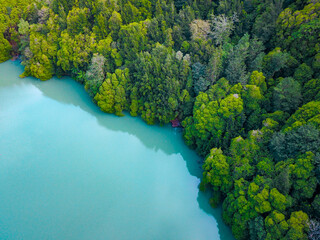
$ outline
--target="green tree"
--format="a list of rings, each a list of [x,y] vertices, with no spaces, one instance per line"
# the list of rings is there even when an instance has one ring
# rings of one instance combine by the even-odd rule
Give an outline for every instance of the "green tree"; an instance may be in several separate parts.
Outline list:
[[[314,154],[311,152],[307,152],[306,154],[301,156],[296,159],[294,165],[290,166],[292,174],[293,190],[292,196],[296,198],[297,199],[308,199],[312,198],[317,186],[317,182],[314,171],[314,163],[313,165]]]
[[[302,154],[308,152],[308,151],[317,152],[320,146],[320,141],[319,137],[320,135],[320,131],[316,129],[312,124],[306,124],[308,125],[303,125],[297,128],[290,131],[284,133],[280,132],[274,134],[270,142],[270,149],[276,161],[280,161],[297,156],[298,154]]]
[[[306,63],[312,63],[317,52],[318,36],[320,28],[319,27],[319,15],[320,3],[317,1],[311,2],[305,5],[303,9],[295,11],[289,8],[288,8],[281,12],[277,21],[277,35],[275,38],[276,44],[284,49],[288,49],[293,56],[299,60]]]
[[[283,53],[280,48],[275,48],[274,50],[270,52],[265,56],[264,56],[262,64],[264,77],[265,75],[267,79],[272,78],[275,74],[276,73],[287,66],[287,64],[290,58],[290,55],[286,53]]]
[[[0,63],[5,61],[9,59],[11,55],[12,48],[10,44],[7,40],[7,39],[4,38],[2,34],[0,34]]]
[[[303,84],[310,80],[312,78],[313,72],[313,71],[307,64],[303,63],[295,70],[294,75],[294,79],[298,81],[298,82]]]
[[[315,121],[320,115],[320,102],[316,101],[312,101],[304,105],[300,108],[293,114],[291,116],[287,121],[283,129],[286,132],[299,127],[308,123],[313,124],[317,127],[316,123],[315,125]],[[318,128],[319,130],[319,125]]]
[[[89,9],[85,8],[79,8],[75,7],[68,13],[67,18],[67,25],[68,33],[73,36],[74,36],[81,33],[88,33],[89,31],[90,25],[88,20],[89,16]]]
[[[232,50],[228,57],[229,57],[227,66],[225,71],[226,77],[230,82],[231,84],[240,83],[243,85],[247,84],[248,76],[246,69],[246,65],[245,63],[248,56],[248,50],[250,45],[249,40],[249,35],[245,34],[239,41],[238,43]]]
[[[308,226],[308,222],[309,218],[307,214],[301,211],[297,211],[292,213],[291,214],[290,219],[287,221],[289,226],[289,230],[286,236],[286,239],[295,240],[306,240],[308,239],[307,234]]]
[[[111,33],[112,39],[114,39],[116,41],[118,38],[118,34],[122,24],[122,20],[121,16],[118,12],[114,11],[113,11],[111,16],[109,20],[108,19],[108,23]]]
[[[267,87],[265,79],[266,79],[262,72],[254,71],[253,71],[250,77],[249,84],[258,86],[260,89],[261,93],[265,93],[267,89]]]
[[[264,225],[264,220],[262,216],[259,216],[249,222],[250,238],[250,240],[262,240],[266,239],[266,231]]]
[[[273,101],[273,106],[275,111],[278,110],[285,111],[291,113],[293,113],[298,107],[301,102],[301,88],[299,83],[292,78],[285,78],[274,88]]]
[[[265,218],[265,226],[267,231],[267,235],[266,239],[268,240],[275,239],[282,239],[285,235],[289,228],[289,225],[286,220],[284,215],[276,210],[275,209],[272,213]]]
[[[120,52],[122,56],[126,61],[130,61],[131,62],[137,59],[137,54],[141,52],[142,51],[146,50],[147,36],[146,38],[147,30],[143,23],[135,23],[137,22],[124,26],[122,26],[119,32],[119,40],[121,45],[121,49]]]
[[[303,85],[302,96],[303,94],[303,99],[304,103],[307,103],[314,100],[320,101],[320,79],[311,79],[311,80],[307,82],[307,83]]]
[[[99,89],[99,91],[94,98],[100,108],[104,111],[108,113],[114,113],[119,116],[123,116],[122,110],[128,109],[128,95],[126,91],[129,81],[129,69],[125,69],[123,70],[117,69],[114,74],[108,73],[106,78]]]
[[[204,168],[202,183],[203,185],[210,184],[213,188],[213,189],[217,191],[221,191],[225,194],[229,192],[232,186],[232,183],[230,171],[226,156],[224,156],[222,150],[220,149],[215,148],[211,149],[210,154],[207,156],[203,165],[203,170]]]

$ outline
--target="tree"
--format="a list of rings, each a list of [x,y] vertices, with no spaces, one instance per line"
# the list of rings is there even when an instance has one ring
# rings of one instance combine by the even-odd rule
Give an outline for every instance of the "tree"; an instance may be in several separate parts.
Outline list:
[[[297,128],[292,130],[285,133],[280,132],[274,134],[270,142],[270,148],[271,152],[275,158],[276,161],[280,161],[297,156],[297,154],[301,154],[305,153],[309,151],[313,152],[317,152],[320,146],[320,141],[319,137],[320,135],[320,131],[316,129],[312,124],[306,124],[308,125],[303,125]]]
[[[51,78],[54,73],[55,61],[57,54],[58,43],[57,43],[59,32],[56,19],[51,15],[50,19],[51,27],[50,32],[46,35],[38,32],[33,29],[30,34],[30,52],[31,50],[30,58],[26,57],[24,62],[25,66],[25,72],[21,75],[22,77],[26,76],[31,75],[42,80],[47,80]]]
[[[246,194],[248,191],[248,182],[241,178],[241,179],[234,181],[234,190],[228,194],[223,203],[223,218],[225,222],[231,226],[232,232],[236,239],[244,240],[249,238],[249,234],[248,223],[252,220],[256,218],[258,215],[254,208],[254,202],[250,200]]]
[[[287,64],[290,58],[290,55],[286,53],[283,53],[280,48],[276,48],[270,52],[265,56],[264,56],[262,64],[263,70],[263,72],[267,79],[272,78],[275,74],[276,73],[287,66]]]
[[[215,40],[216,45],[220,45],[223,43],[228,41],[230,36],[235,28],[234,23],[238,21],[236,14],[231,17],[228,17],[223,14],[220,15],[216,16],[212,16],[211,25],[212,23],[212,35]]]
[[[211,85],[216,83],[216,82],[219,78],[223,70],[223,65],[224,61],[223,60],[224,54],[222,48],[218,47],[219,48],[215,48],[210,59],[207,67],[207,71],[206,76],[207,80],[210,84]]]
[[[259,87],[261,92],[261,93],[265,93],[267,89],[267,86],[265,80],[266,79],[262,72],[254,71],[253,71],[251,75],[248,83],[252,85],[255,85]]]
[[[284,212],[287,206],[287,202],[286,197],[279,192],[276,188],[272,188],[270,192],[270,202],[273,208],[279,211],[280,212]]]
[[[123,70],[117,69],[114,74],[108,73],[106,78],[99,89],[99,91],[94,98],[100,108],[104,111],[108,113],[114,113],[119,116],[123,116],[122,111],[128,108],[128,96],[125,89],[127,89],[127,85],[129,82],[129,69],[125,69]]]
[[[246,69],[246,65],[245,63],[248,55],[249,41],[249,35],[245,34],[239,41],[238,43],[232,50],[228,57],[228,62],[227,66],[225,70],[226,77],[230,82],[231,84],[240,83],[244,86],[247,82],[248,76]]]
[[[10,44],[7,40],[7,39],[4,38],[2,34],[0,34],[0,63],[5,61],[9,59],[11,55],[10,53],[11,53],[12,48]]]
[[[61,67],[64,72],[69,72],[73,69],[86,68],[90,61],[92,56],[92,54],[96,47],[95,35],[89,35],[79,34],[74,37],[72,37],[66,30],[61,33],[61,37],[59,43],[60,48],[57,53],[57,66]]]
[[[314,154],[311,152],[307,152],[307,153],[296,159],[291,171],[292,173],[293,191],[292,196],[296,199],[301,200],[308,199],[312,198],[317,186],[317,181],[315,176],[314,169],[315,168],[313,162]]]
[[[70,10],[71,10],[75,3],[75,1],[74,0],[68,1],[70,0],[53,0],[52,3],[52,8],[55,13],[59,13],[60,7],[62,7],[67,14]]]
[[[115,46],[112,46],[113,40],[111,36],[109,35],[108,37],[104,39],[99,41],[96,48],[98,53],[103,56],[106,60],[105,61],[105,65],[106,71],[110,72],[114,72],[116,68],[121,67],[123,62],[123,59]]]
[[[196,94],[197,95],[201,92],[205,92],[209,86],[210,84],[210,83],[206,78],[206,66],[202,64],[199,62],[198,62],[192,65],[192,74],[194,86],[194,91]]]
[[[315,216],[319,216],[320,214],[320,194],[317,194],[314,199],[312,203],[312,207],[314,211],[314,214]]]
[[[18,25],[18,30],[21,35],[25,35],[29,34],[29,25],[28,21],[23,20],[25,19],[20,19],[20,21]]]
[[[274,88],[273,101],[273,106],[275,111],[278,110],[285,111],[289,113],[293,113],[298,107],[301,102],[301,88],[299,83],[292,78],[285,78]]]
[[[114,11],[113,11],[111,16],[109,20],[108,19],[108,23],[111,33],[112,39],[114,39],[116,41],[118,38],[118,34],[122,24],[122,20],[121,16],[118,12]]]
[[[255,20],[255,22],[253,26],[253,33],[260,39],[265,43],[268,43],[270,40],[274,35],[276,31],[276,24],[278,17],[282,10],[284,0],[275,0],[273,1],[268,1],[263,5],[265,6],[261,13]]]
[[[303,84],[310,80],[312,78],[313,72],[313,71],[307,64],[303,63],[295,70],[294,75],[294,79],[298,81],[299,83]]]
[[[288,49],[293,56],[302,62],[308,63],[310,66],[315,57],[317,53],[318,35],[320,30],[319,25],[319,15],[320,3],[317,1],[311,1],[305,5],[303,9],[295,11],[290,8],[285,9],[279,16],[277,22],[277,35],[275,38],[276,44],[284,49]]]
[[[86,73],[86,77],[85,88],[89,93],[90,96],[93,97],[97,94],[98,90],[102,83],[105,77],[104,66],[105,62],[105,58],[101,55],[95,54],[91,60],[91,63]]]
[[[274,178],[273,182],[273,186],[277,189],[284,195],[288,195],[291,187],[290,174],[289,168],[288,167],[284,167],[286,168],[281,169],[279,174]]]
[[[67,25],[68,33],[72,36],[74,36],[81,33],[88,33],[90,25],[89,24],[88,17],[89,19],[89,9],[85,8],[79,8],[75,7],[68,13],[67,18]]]
[[[220,149],[215,148],[211,149],[210,153],[206,158],[204,163],[203,166],[202,166],[204,170],[203,175],[202,184],[206,185],[209,184],[213,187],[213,189],[217,191],[221,191],[225,194],[229,192],[232,186],[232,182],[229,167],[226,156],[224,156],[222,150]]]
[[[307,83],[303,85],[302,96],[303,94],[303,99],[304,103],[307,103],[314,100],[320,101],[320,79],[311,79],[311,80],[307,82]]]
[[[210,25],[208,21],[200,20],[201,19],[196,19],[192,21],[190,25],[190,30],[192,34],[192,39],[194,40],[198,38],[205,40],[207,40],[209,34],[211,34],[211,30]]]
[[[288,219],[289,230],[286,236],[287,239],[294,240],[307,240],[307,234],[308,224],[309,218],[307,214],[301,211],[297,211],[292,213],[291,214],[289,221]]]
[[[312,101],[304,105],[300,108],[293,114],[291,116],[287,121],[283,128],[284,131],[286,132],[299,127],[308,123],[313,124],[317,127],[317,126],[314,121],[315,120],[320,116],[320,102],[316,101]]]
[[[241,95],[244,100],[244,111],[247,118],[245,123],[245,127],[247,131],[248,131],[259,128],[262,118],[262,110],[261,108],[263,97],[262,93],[259,86],[254,85],[245,85],[245,87],[244,87]]]
[[[289,229],[289,225],[286,220],[285,217],[285,215],[276,210],[275,209],[272,213],[265,218],[265,226],[267,231],[267,235],[266,239],[270,240],[273,239],[282,239],[285,235],[288,229]]]
[[[137,22],[124,26],[122,26],[119,32],[119,40],[121,45],[121,49],[120,52],[122,56],[127,62],[131,62],[135,60],[137,58],[137,54],[145,50],[147,41],[147,36],[146,38],[147,30],[143,23],[135,23]]]
[[[200,93],[197,97],[194,105],[193,114],[193,127],[189,127],[185,134],[185,138],[195,140],[194,144],[198,152],[203,155],[207,154],[211,150],[207,147],[226,147],[232,138],[236,136],[241,128],[242,121],[243,101],[239,94],[231,94],[222,99],[210,101],[207,93]]]
[[[264,225],[264,220],[262,216],[259,216],[249,222],[250,238],[250,240],[262,240],[266,239],[266,231]]]

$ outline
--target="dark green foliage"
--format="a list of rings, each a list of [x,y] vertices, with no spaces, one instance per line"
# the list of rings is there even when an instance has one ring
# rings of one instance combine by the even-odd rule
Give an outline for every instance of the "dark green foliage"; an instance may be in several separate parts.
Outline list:
[[[238,43],[231,52],[229,56],[229,60],[228,64],[226,68],[226,77],[230,82],[231,84],[240,83],[244,85],[247,83],[248,75],[246,69],[245,61],[246,61],[248,54],[248,49],[250,45],[249,42],[249,35],[247,34],[241,38]]]
[[[301,88],[299,83],[292,78],[285,78],[280,81],[280,83],[274,88],[273,99],[273,105],[274,111],[280,110],[283,111],[290,113],[294,112],[298,107],[301,102]]]
[[[253,31],[257,37],[263,41],[264,43],[268,43],[270,40],[274,35],[276,31],[276,22],[278,17],[282,10],[284,0],[276,0],[274,1],[270,1],[270,4],[262,4],[261,15],[258,15],[253,26]]]
[[[285,160],[289,158],[295,157],[296,155],[310,151],[315,153],[319,150],[320,146],[320,131],[310,124],[306,124],[296,129],[289,131],[285,133],[279,132],[275,134],[272,138],[270,142],[270,149],[276,161],[280,161]]]
[[[281,193],[285,195],[289,194],[290,189],[291,187],[290,176],[290,172],[288,167],[284,167],[286,168],[281,169],[277,176],[273,179],[273,186],[278,189]]]
[[[206,78],[206,66],[201,64],[201,63],[198,62],[192,65],[192,74],[194,86],[194,91],[198,96],[199,92],[205,92],[207,89],[210,83]]]
[[[320,101],[320,79],[313,79],[309,81],[303,86],[303,92],[302,90],[303,98],[303,99],[305,103],[315,100]]]
[[[144,50],[145,50],[147,41],[146,33],[147,35],[147,30],[144,24],[135,22],[128,25],[122,26],[119,32],[119,41],[122,47],[121,46],[121,51],[120,51],[123,58],[127,61],[132,61],[136,59],[137,58],[137,54]]]
[[[290,58],[290,55],[286,53],[283,53],[280,48],[275,48],[275,49],[267,54],[263,59],[262,66],[263,72],[267,79],[270,78],[272,78],[277,72],[286,67]]]
[[[265,240],[267,235],[266,231],[264,227],[264,221],[263,217],[259,216],[249,222],[250,238],[250,240]]]
[[[312,207],[314,211],[314,215],[316,216],[320,216],[320,194],[317,194],[312,203]]]
[[[64,12],[67,13],[71,10],[74,5],[74,2],[76,1],[68,0],[53,0],[52,3],[52,10],[56,13],[60,13],[61,15],[60,11],[62,11],[59,9],[63,9]]]
[[[303,63],[295,70],[294,75],[295,80],[297,80],[300,84],[305,83],[311,79],[313,74],[313,71],[307,64]]]

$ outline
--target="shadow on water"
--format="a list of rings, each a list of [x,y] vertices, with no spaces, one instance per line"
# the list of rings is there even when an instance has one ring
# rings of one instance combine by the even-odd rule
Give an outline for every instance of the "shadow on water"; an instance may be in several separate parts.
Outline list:
[[[201,163],[202,159],[193,151],[187,147],[183,141],[181,130],[172,128],[170,125],[163,126],[155,125],[148,127],[140,117],[132,117],[128,114],[124,117],[120,117],[102,112],[92,101],[89,96],[85,91],[82,85],[67,77],[60,79],[55,77],[49,81],[44,82],[32,77],[22,79],[17,76],[23,72],[23,68],[18,61],[8,61],[0,65],[5,65],[5,69],[13,75],[14,82],[5,81],[2,77],[0,71],[0,87],[6,87],[14,85],[30,84],[36,87],[44,96],[64,104],[71,105],[78,107],[92,116],[94,116],[99,125],[110,130],[124,132],[137,137],[146,147],[155,151],[161,150],[168,155],[175,154],[180,154],[186,163],[187,168],[190,174],[200,179],[202,174],[201,167]],[[209,205],[208,200],[210,193],[204,193],[199,191],[197,199],[200,208],[208,214],[214,216],[217,222],[221,239],[231,239],[230,229],[222,222],[221,213],[221,208],[214,209]]]

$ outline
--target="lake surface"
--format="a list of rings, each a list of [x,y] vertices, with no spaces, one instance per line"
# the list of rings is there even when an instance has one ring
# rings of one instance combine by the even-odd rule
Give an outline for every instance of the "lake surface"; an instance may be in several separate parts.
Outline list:
[[[226,240],[233,239],[229,228],[221,220],[221,209],[212,209],[208,203],[208,193],[199,192],[198,187],[201,175],[200,158],[184,144],[180,132],[170,127],[149,126],[140,119],[127,116],[121,118],[103,113],[93,104],[81,85],[69,78],[58,79],[54,78],[45,82],[32,78],[19,79],[19,75],[23,70],[18,62],[8,61],[0,65],[0,240],[120,240],[125,239],[136,240]]]

